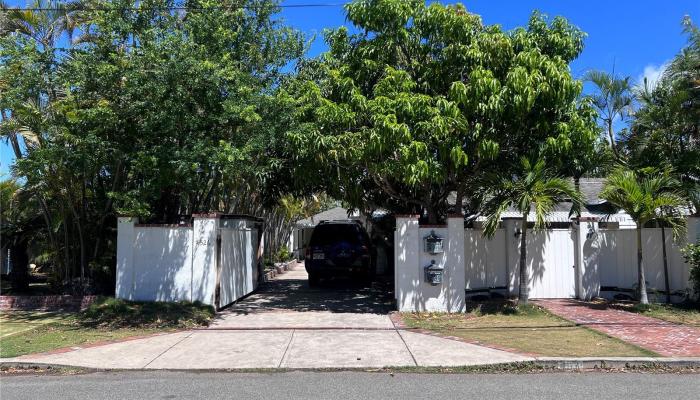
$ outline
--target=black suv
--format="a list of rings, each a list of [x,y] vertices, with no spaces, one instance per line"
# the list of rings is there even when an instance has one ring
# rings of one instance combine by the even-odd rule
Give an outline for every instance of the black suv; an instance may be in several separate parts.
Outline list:
[[[365,280],[371,280],[374,275],[374,263],[373,250],[368,233],[358,221],[349,220],[345,221],[323,221],[314,228],[305,255],[305,267],[309,275],[309,285],[317,285],[320,279],[335,276],[346,276],[359,277]]]

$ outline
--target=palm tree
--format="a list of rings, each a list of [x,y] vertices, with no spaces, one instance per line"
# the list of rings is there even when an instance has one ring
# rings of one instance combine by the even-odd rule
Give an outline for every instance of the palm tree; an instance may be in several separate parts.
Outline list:
[[[551,170],[547,168],[543,160],[537,160],[533,163],[528,158],[522,158],[520,162],[520,169],[516,175],[498,178],[493,181],[488,196],[492,197],[487,204],[487,218],[484,230],[486,237],[492,237],[497,229],[502,213],[510,208],[515,208],[521,215],[521,226],[519,272],[519,290],[518,303],[527,304],[529,296],[528,272],[526,263],[527,253],[526,245],[528,226],[528,215],[532,212],[535,218],[534,229],[542,229],[547,226],[546,217],[558,203],[569,200],[573,203],[572,211],[578,210],[582,203],[582,197],[569,180],[555,175]]]
[[[670,226],[675,236],[679,236],[685,227],[685,220],[681,215],[680,210],[688,204],[687,200],[683,197],[680,184],[672,175],[670,170],[646,173],[619,168],[608,177],[600,197],[628,213],[636,223],[637,245],[638,281],[639,299],[642,304],[649,304],[647,293],[643,260],[642,231],[645,224],[650,221],[655,221]]]
[[[607,132],[611,148],[616,157],[620,159],[619,150],[616,145],[614,126],[615,121],[623,119],[632,114],[633,96],[631,92],[632,88],[630,77],[619,78],[608,72],[592,70],[585,74],[584,80],[593,83],[597,92],[591,96],[593,103],[597,110]]]

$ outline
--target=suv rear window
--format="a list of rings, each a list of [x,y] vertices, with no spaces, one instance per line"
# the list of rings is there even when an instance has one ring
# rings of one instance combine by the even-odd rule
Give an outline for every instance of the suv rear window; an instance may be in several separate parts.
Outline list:
[[[362,244],[365,240],[365,238],[361,227],[355,224],[323,224],[315,227],[310,240],[310,245],[322,246],[344,241],[354,244]]]

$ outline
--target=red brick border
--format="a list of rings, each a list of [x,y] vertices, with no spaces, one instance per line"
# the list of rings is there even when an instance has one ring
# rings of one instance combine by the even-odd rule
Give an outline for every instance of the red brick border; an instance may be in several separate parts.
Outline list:
[[[21,311],[31,311],[35,310],[48,311],[71,310],[83,310],[96,301],[98,296],[49,295],[47,296],[0,296],[0,311],[10,311],[14,310]]]

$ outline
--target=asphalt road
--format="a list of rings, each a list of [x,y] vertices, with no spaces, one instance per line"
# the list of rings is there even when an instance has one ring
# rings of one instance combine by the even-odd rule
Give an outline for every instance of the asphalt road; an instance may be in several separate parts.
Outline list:
[[[150,372],[111,372],[69,376],[3,376],[0,380],[0,396],[1,400],[28,399],[186,399],[198,398],[219,399],[285,399],[425,399],[557,399],[620,399],[625,398],[638,400],[679,399],[693,399],[700,393],[700,376],[693,374],[572,373],[476,375],[436,374],[401,374],[346,372],[228,373],[196,373],[157,371]]]

